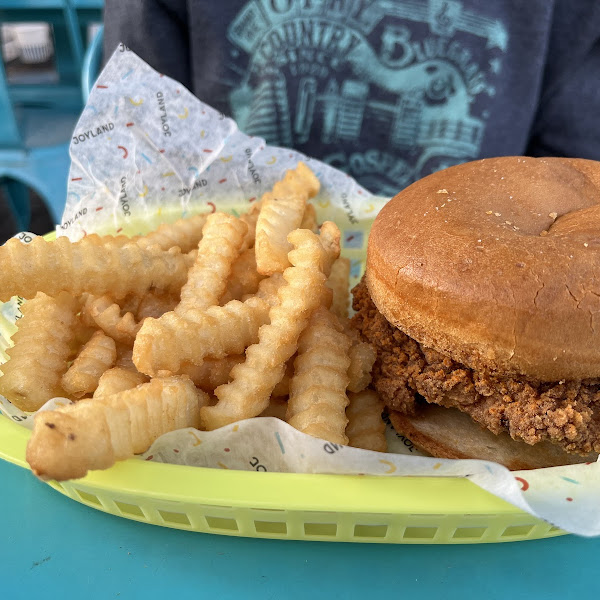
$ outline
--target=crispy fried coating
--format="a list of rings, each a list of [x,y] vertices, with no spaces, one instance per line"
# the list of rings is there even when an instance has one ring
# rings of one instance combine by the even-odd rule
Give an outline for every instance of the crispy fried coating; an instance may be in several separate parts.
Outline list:
[[[378,357],[373,368],[373,383],[388,408],[411,414],[416,410],[415,397],[419,393],[426,401],[448,407],[455,407],[468,414],[476,421],[494,433],[508,432],[512,438],[532,444],[545,440],[553,441],[568,452],[584,454],[600,451],[600,380],[580,381],[540,382],[523,377],[508,377],[482,369],[475,370],[455,361],[450,357],[425,347],[390,325],[378,311],[370,298],[365,284],[361,283],[353,290],[355,315],[352,322],[376,348]]]

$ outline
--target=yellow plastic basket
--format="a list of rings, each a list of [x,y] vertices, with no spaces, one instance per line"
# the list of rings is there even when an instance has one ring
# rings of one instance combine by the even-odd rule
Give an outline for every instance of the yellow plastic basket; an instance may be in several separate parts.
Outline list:
[[[462,478],[357,476],[248,472],[169,465],[133,459],[119,463],[108,470],[92,472],[80,480],[48,484],[63,494],[90,507],[119,516],[151,524],[199,532],[251,537],[304,540],[424,544],[454,544],[516,541],[558,536],[565,532],[518,509]],[[24,452],[30,431],[0,415],[0,457],[27,469]]]
[[[108,470],[91,472],[83,479],[59,483],[49,482],[50,486],[72,499],[91,507],[121,517],[162,526],[200,532],[251,537],[321,541],[433,544],[486,543],[527,540],[559,536],[565,532],[520,510],[480,488],[466,479],[445,477],[387,477],[250,472],[169,465],[133,459],[118,463]],[[0,457],[26,469],[25,448],[30,434],[28,430],[0,414]],[[44,237],[51,241],[56,236],[52,233]]]

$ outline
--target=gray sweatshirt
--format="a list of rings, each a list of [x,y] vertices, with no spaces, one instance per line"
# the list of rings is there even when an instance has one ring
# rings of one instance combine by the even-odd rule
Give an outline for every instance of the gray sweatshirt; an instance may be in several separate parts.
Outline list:
[[[443,167],[482,157],[523,154],[572,156],[600,159],[600,2],[591,0],[105,0],[105,55],[109,55],[122,42],[159,71],[180,81],[200,99],[234,118],[245,133],[264,138],[269,144],[292,147],[346,171],[372,192],[392,195],[415,180]]]

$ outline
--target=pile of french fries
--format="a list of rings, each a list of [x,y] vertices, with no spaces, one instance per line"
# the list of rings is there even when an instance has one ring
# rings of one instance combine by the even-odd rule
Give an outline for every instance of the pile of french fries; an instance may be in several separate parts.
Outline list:
[[[59,480],[79,478],[92,469],[102,469],[147,450],[161,434],[186,427],[210,430],[256,416],[278,416],[300,431],[331,442],[386,451],[381,400],[368,387],[376,352],[349,326],[349,260],[340,257],[340,231],[332,221],[317,227],[314,207],[308,201],[319,192],[319,179],[301,162],[239,218],[218,212],[164,224],[150,234],[133,238],[90,235],[75,243],[61,237],[51,243],[37,237],[27,245],[14,238],[0,248],[0,301],[6,301],[16,294],[26,299],[0,379],[0,393],[21,410],[35,412],[53,397],[66,397],[74,403],[36,413],[26,458],[36,476]]]

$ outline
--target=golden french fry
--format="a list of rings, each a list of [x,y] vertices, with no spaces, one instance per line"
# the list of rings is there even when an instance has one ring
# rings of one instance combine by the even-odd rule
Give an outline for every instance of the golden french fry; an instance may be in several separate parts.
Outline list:
[[[116,347],[117,349],[117,357],[114,366],[134,371],[137,371],[136,367],[133,362],[132,356],[133,350],[131,346],[117,343]]]
[[[215,388],[228,382],[230,372],[235,365],[243,362],[245,358],[243,354],[236,354],[217,359],[205,359],[201,366],[188,362],[181,364],[178,373],[189,376],[196,386],[207,392],[212,392]]]
[[[135,315],[137,321],[141,322],[148,317],[158,318],[165,313],[173,310],[179,302],[179,295],[168,293],[161,293],[154,291],[148,291],[141,299]]]
[[[177,292],[186,281],[189,259],[176,248],[166,252],[141,249],[136,243],[128,243],[120,246],[104,242],[100,236],[90,234],[77,242],[71,242],[64,236],[50,242],[36,236],[30,244],[24,244],[14,238],[7,241],[0,249],[0,301],[6,301],[16,294],[31,299],[38,290],[54,297],[64,290],[75,296],[87,292],[96,295],[108,294],[117,299],[125,297],[129,293],[142,294],[152,287]]]
[[[272,397],[286,397],[289,395],[290,383],[292,377],[294,373],[294,362],[295,356],[292,356],[287,362],[285,372],[282,378],[275,386],[272,392]]]
[[[207,394],[199,391],[187,377],[173,377],[164,379],[154,379],[150,382],[113,395],[89,399],[51,411],[42,411],[35,415],[33,432],[27,447],[26,457],[34,473],[40,478],[62,480],[84,477],[88,470],[108,468],[116,462],[143,452],[162,434],[185,427],[197,427],[199,422],[199,407],[209,402]]]
[[[233,216],[218,212],[208,216],[198,248],[198,255],[196,261],[189,271],[187,281],[181,290],[181,297],[180,302],[174,309],[177,314],[183,316],[190,310],[205,310],[210,306],[217,305],[220,298],[225,291],[229,274],[233,263],[239,255],[244,236],[247,231],[247,225]]]
[[[319,232],[319,238],[326,251],[323,255],[323,263],[321,267],[326,276],[329,277],[334,263],[339,257],[340,253],[341,232],[335,223],[330,221],[326,221],[322,225]]]
[[[142,298],[134,294],[129,294],[124,298],[119,301],[119,305],[123,313],[130,313],[134,314],[138,311]],[[148,292],[144,295],[147,295],[156,292]]]
[[[381,417],[384,406],[383,402],[375,391],[370,389],[366,389],[358,393],[349,394],[350,403],[345,411],[348,418],[348,424],[346,428],[346,434],[349,440],[349,446],[382,452],[387,452],[387,443],[385,435],[385,424]]]
[[[268,321],[270,307],[278,301],[277,292],[283,281],[279,274],[260,282],[258,293],[242,302],[234,300],[223,306],[213,306],[204,311],[189,310],[184,318],[175,312],[166,313],[158,319],[146,318],[134,342],[133,360],[138,370],[151,376],[155,376],[162,372],[179,373],[181,363],[188,362],[200,365],[206,357],[221,358],[229,354],[242,354],[246,347],[257,340],[259,327]]]
[[[279,302],[269,312],[270,323],[262,326],[259,331],[259,342],[246,349],[246,361],[234,367],[231,372],[232,382],[217,388],[215,394],[219,401],[215,406],[203,408],[201,412],[202,422],[207,429],[212,430],[233,422],[259,415],[267,406],[274,387],[283,377],[287,360],[296,352],[298,340],[312,313],[322,302],[325,295],[325,276],[319,267],[328,261],[323,255],[327,253],[318,236],[307,230],[296,229],[287,236],[294,249],[289,254],[289,261],[293,266],[285,270],[283,276],[287,284],[281,287],[278,292]]]
[[[86,299],[82,312],[91,318],[98,327],[114,340],[123,344],[132,345],[136,335],[141,325],[136,320],[131,312],[127,312],[123,313],[121,306],[112,299],[109,295],[105,295],[97,297],[89,294]]]
[[[71,343],[77,323],[76,313],[79,307],[75,299],[63,291],[55,299],[40,292],[31,300],[25,302],[21,308],[23,316],[18,322],[18,331],[11,337],[14,345],[6,351],[9,357],[9,361],[0,366],[3,374],[0,378],[0,392],[18,408],[25,411],[35,411],[51,398],[64,395],[60,382],[63,374],[67,369],[67,361],[71,353]]]
[[[313,314],[298,343],[298,354],[294,364],[295,371],[290,383],[290,393],[286,417],[287,422],[301,432],[335,443],[344,445],[349,442],[345,432],[347,421],[345,410],[349,402],[346,392],[348,381],[347,371],[350,364],[349,352],[351,341],[344,331],[336,316],[324,307],[320,307]]]
[[[342,319],[342,323],[344,327],[346,334],[350,336],[352,343],[350,350],[350,357],[351,363],[348,371],[349,379],[348,390],[355,393],[360,392],[366,388],[371,382],[372,378],[371,372],[376,359],[376,352],[374,346],[362,339],[359,332],[352,327],[348,319]]]
[[[266,277],[258,273],[256,266],[256,261],[254,249],[250,248],[239,255],[232,265],[230,276],[227,282],[227,288],[220,300],[220,304],[223,305],[232,300],[240,300],[243,296],[256,293],[259,283]]]
[[[102,242],[103,244],[108,245],[115,247],[120,247],[131,243],[140,240],[142,236],[134,236],[130,237],[126,235],[108,235],[106,236],[101,236]]]
[[[272,397],[267,407],[259,416],[262,417],[273,417],[277,418],[284,421],[287,409],[287,400],[280,398],[274,398]]]
[[[98,329],[95,323],[92,320],[93,326],[88,326],[84,321],[83,313],[80,313],[75,322],[72,337],[70,341],[70,347],[71,351],[68,359],[71,360],[78,354],[82,346],[86,344]]]
[[[302,229],[308,229],[314,232],[317,228],[317,221],[316,210],[313,204],[307,203],[305,207],[305,211],[303,216],[299,228]]]
[[[350,274],[350,260],[344,257],[340,257],[333,263],[327,284],[333,291],[333,300],[331,309],[338,317],[347,318],[349,309],[350,301],[349,276]]]
[[[61,379],[62,387],[70,398],[80,398],[92,392],[97,388],[101,375],[114,364],[117,354],[115,340],[98,330],[83,347],[71,365]]]
[[[250,209],[247,212],[240,215],[239,219],[247,225],[248,229],[244,237],[241,249],[242,252],[253,247],[255,242],[256,225],[262,204],[260,201],[251,205]]]
[[[105,371],[100,378],[96,389],[93,394],[93,398],[97,398],[101,396],[109,396],[135,387],[148,381],[147,377],[135,370],[119,367],[114,367]]]
[[[206,214],[201,214],[179,219],[172,223],[165,223],[160,225],[156,230],[149,233],[136,239],[137,244],[144,248],[156,245],[165,250],[176,246],[180,248],[182,253],[186,253],[196,248],[202,237],[202,231],[208,215]]]
[[[287,171],[283,179],[275,184],[272,191],[265,194],[262,199],[262,205],[256,226],[255,251],[258,272],[265,275],[270,275],[276,272],[281,272],[290,265],[288,258],[288,254],[292,247],[287,238],[288,234],[299,227],[302,221],[305,210],[307,200],[317,194],[320,188],[320,184],[317,178],[305,164],[300,162],[295,170]]]

